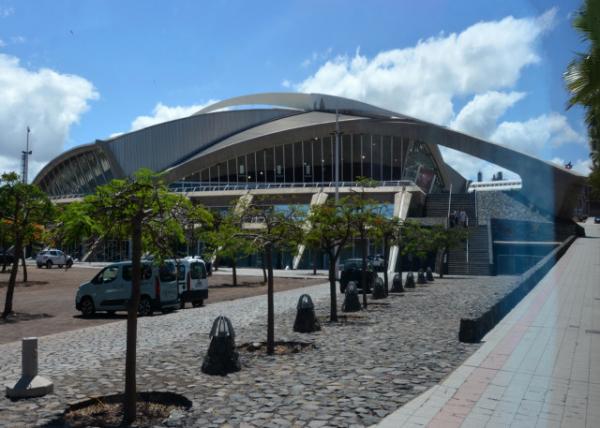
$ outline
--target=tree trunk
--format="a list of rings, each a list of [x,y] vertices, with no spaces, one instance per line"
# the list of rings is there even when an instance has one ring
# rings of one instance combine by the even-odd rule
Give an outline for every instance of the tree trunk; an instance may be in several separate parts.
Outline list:
[[[389,248],[389,243],[387,239],[385,239],[384,242],[384,285],[386,298],[388,296],[389,292],[389,283],[388,272]]]
[[[330,293],[330,322],[338,322],[337,311],[337,307],[336,284],[336,274],[335,270],[336,266],[336,260],[330,253],[329,258],[329,271]]]
[[[132,223],[132,292],[128,310],[127,321],[127,338],[126,357],[124,407],[124,422],[128,424],[132,423],[136,418],[136,400],[137,396],[136,379],[136,358],[137,336],[137,324],[138,308],[140,300],[141,267],[142,241],[141,219],[135,219]]]
[[[268,280],[267,275],[265,263],[265,254],[263,253],[262,257],[262,261],[261,265],[263,274],[263,283],[265,283],[266,284]]]
[[[443,278],[444,270],[444,257],[446,250],[445,248],[440,250],[436,253],[436,262],[437,266],[436,266],[439,276],[439,278]]]
[[[317,266],[318,252],[316,249],[313,253],[313,275],[317,275]]]
[[[25,251],[23,250],[21,251],[20,260],[22,261],[22,265],[23,273],[22,282],[25,283],[27,282],[28,278],[27,268],[25,258]]]
[[[237,285],[237,265],[235,257],[233,258],[232,259],[232,270],[233,286],[236,287]]]
[[[268,300],[267,321],[267,355],[274,355],[274,320],[273,277],[272,254],[272,249],[271,244],[267,244],[265,250],[267,270],[268,272],[268,282],[267,296]]]
[[[363,306],[366,310],[367,306],[367,296],[366,298],[367,290],[367,241],[364,231],[362,231],[361,234],[362,272],[361,273],[361,282],[363,298]]]
[[[22,239],[18,235],[15,241],[14,252],[15,256],[13,259],[12,267],[9,278],[9,282],[7,288],[4,310],[2,316],[5,320],[12,312],[12,308],[14,292],[16,281],[17,272],[20,259],[17,255],[20,250],[22,253]]]

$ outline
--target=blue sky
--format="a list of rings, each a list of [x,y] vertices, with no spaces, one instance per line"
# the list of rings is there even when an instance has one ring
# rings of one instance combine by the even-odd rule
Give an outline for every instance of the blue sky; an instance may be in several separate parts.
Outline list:
[[[580,1],[442,1],[424,0],[417,2],[379,1],[210,1],[55,1],[0,0],[0,170],[16,168],[28,123],[32,129],[34,170],[65,149],[134,128],[185,115],[210,101],[244,94],[269,91],[320,91],[352,97],[449,126],[558,162],[570,160],[583,172],[588,153],[582,112],[578,107],[565,112],[567,96],[561,75],[576,51],[585,49],[569,22]],[[449,151],[443,153],[464,174],[473,175],[473,160]],[[492,171],[491,167],[477,163],[477,167]]]

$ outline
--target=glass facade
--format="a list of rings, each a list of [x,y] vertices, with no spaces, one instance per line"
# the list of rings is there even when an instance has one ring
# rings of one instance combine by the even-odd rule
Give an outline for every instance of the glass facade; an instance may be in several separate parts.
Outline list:
[[[281,183],[326,183],[334,181],[335,137],[325,136],[297,142],[280,144],[273,147],[238,156],[218,165],[209,166],[186,177],[182,181],[202,182],[208,184]],[[440,189],[444,185],[438,168],[426,144],[399,137],[365,134],[343,134],[340,139],[340,182],[353,182],[363,176],[379,181],[411,180],[418,184],[424,191],[428,192]]]
[[[108,183],[113,177],[108,160],[104,154],[98,150],[91,151],[82,153],[67,159],[50,170],[46,176],[39,183],[40,188],[50,196],[58,196],[84,194],[93,193],[97,186]]]

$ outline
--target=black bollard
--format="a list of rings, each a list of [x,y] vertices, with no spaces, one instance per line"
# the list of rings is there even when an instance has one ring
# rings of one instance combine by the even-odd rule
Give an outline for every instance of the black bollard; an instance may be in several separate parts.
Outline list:
[[[407,277],[405,283],[405,288],[415,288],[415,281],[414,277],[413,272],[408,272]]]
[[[426,280],[429,282],[433,282],[434,280],[434,278],[432,270],[430,267],[427,267],[426,272]]]
[[[377,277],[375,280],[372,293],[372,299],[382,299],[387,297],[385,293],[385,289],[383,280],[381,278]]]
[[[342,310],[344,312],[355,312],[361,310],[361,306],[359,298],[358,293],[356,282],[352,281],[346,285],[344,303],[343,301]]]
[[[392,285],[390,292],[396,293],[400,293],[404,292],[404,288],[402,284],[402,278],[401,273],[396,273],[393,278]]]
[[[218,316],[214,322],[209,337],[211,338],[210,345],[202,365],[202,372],[211,375],[219,375],[224,376],[230,373],[240,371],[241,367],[238,354],[235,347],[235,334],[231,323],[229,319],[223,316]]]
[[[425,275],[422,269],[419,269],[418,273],[417,282],[419,284],[425,284],[426,282]]]
[[[312,300],[308,294],[303,294],[299,299],[297,306],[297,313],[293,328],[294,332],[308,333],[320,330],[320,325],[316,317],[314,307]]]

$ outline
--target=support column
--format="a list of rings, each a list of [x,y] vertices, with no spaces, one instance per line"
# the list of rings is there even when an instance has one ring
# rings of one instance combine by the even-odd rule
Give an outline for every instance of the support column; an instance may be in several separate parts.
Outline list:
[[[310,207],[321,205],[325,203],[328,197],[327,193],[321,191],[321,192],[312,195],[310,205]],[[305,250],[305,244],[299,244],[297,252],[293,259],[292,269],[297,269],[302,257]],[[305,231],[309,231],[312,227],[308,219],[303,226]]]
[[[399,218],[403,220],[406,219],[412,196],[411,192],[403,190],[394,195],[394,207],[393,218]],[[388,274],[391,278],[395,270],[396,265],[399,254],[399,246],[391,246],[388,263]]]

